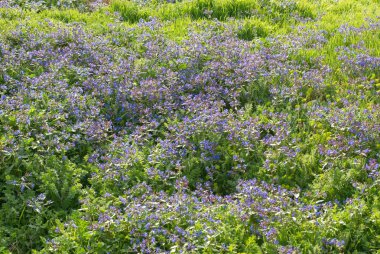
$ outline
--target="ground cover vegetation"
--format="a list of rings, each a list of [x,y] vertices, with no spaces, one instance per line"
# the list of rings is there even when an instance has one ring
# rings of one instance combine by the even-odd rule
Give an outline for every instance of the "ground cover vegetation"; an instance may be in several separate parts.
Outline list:
[[[380,252],[380,2],[376,0],[205,0],[180,1],[146,0],[116,0],[92,2],[85,0],[0,0],[0,253],[376,253]]]

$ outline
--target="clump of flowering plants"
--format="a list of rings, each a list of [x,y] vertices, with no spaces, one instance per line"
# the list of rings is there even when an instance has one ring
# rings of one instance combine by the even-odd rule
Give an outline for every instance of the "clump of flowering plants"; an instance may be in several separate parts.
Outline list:
[[[362,20],[362,25],[344,24],[329,26],[323,23],[324,13],[318,19],[303,1],[255,1],[256,12],[243,13],[227,8],[243,6],[246,2],[192,1],[188,10],[185,3],[144,3],[144,10],[163,18],[162,7],[190,11],[184,20],[198,22],[197,28],[189,26],[183,39],[169,37],[167,31],[174,23],[147,17],[128,26],[117,18],[128,18],[129,13],[111,13],[111,6],[88,14],[64,10],[24,12],[40,19],[39,28],[20,21],[16,28],[0,33],[0,212],[0,251],[7,253],[323,253],[377,252],[380,247],[380,181],[380,106],[380,71],[378,47],[379,19]],[[115,22],[99,29],[88,24],[70,23],[64,25],[53,20],[44,20],[47,14],[63,19],[67,14],[88,19],[99,12]],[[0,15],[7,22],[24,11],[19,10]],[[13,11],[14,1],[2,1],[0,6]],[[338,4],[330,13],[344,12],[346,5]],[[241,27],[229,18],[247,18]],[[273,35],[274,27],[284,29]],[[286,22],[295,25],[290,30]]]

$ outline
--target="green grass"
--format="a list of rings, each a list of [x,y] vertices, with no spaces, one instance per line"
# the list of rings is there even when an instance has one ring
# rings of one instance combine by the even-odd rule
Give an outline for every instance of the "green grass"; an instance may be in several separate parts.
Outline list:
[[[282,34],[293,33],[296,26],[303,26],[310,30],[324,30],[332,35],[326,45],[320,52],[329,59],[325,60],[331,64],[334,60],[336,55],[333,51],[337,46],[349,43],[342,41],[343,37],[335,34],[336,30],[343,24],[359,26],[365,22],[365,18],[375,18],[380,15],[380,7],[376,2],[365,0],[344,0],[336,2],[331,0],[323,0],[313,1],[297,0],[291,5],[283,7],[280,0],[271,1],[267,0],[204,0],[186,1],[174,3],[157,3],[145,6],[140,6],[133,2],[125,0],[114,0],[107,6],[92,12],[81,12],[75,9],[62,10],[58,9],[43,10],[39,12],[26,10],[22,11],[14,9],[0,9],[0,30],[5,31],[11,31],[16,26],[23,23],[27,20],[28,24],[37,28],[46,29],[39,24],[47,19],[55,23],[66,24],[76,22],[83,23],[85,27],[96,33],[102,33],[108,30],[108,24],[118,22],[121,27],[133,27],[141,20],[148,20],[153,17],[163,21],[162,32],[176,41],[183,39],[189,28],[197,29],[198,25],[204,22],[222,22],[237,27],[239,39],[249,40]],[[362,38],[353,38],[352,42],[362,39],[366,45],[378,54],[380,50],[380,40],[378,35],[369,34]],[[292,17],[297,15],[299,19]]]

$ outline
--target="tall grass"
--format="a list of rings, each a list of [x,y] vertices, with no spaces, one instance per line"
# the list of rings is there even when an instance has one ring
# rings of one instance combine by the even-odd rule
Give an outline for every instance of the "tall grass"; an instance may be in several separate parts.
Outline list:
[[[145,6],[139,6],[134,2],[122,0],[115,0],[111,2],[111,9],[120,13],[120,14],[124,20],[132,23],[137,22],[141,19],[145,19],[152,16],[165,20],[169,20],[178,18],[189,17],[194,20],[201,19],[217,19],[221,21],[225,21],[229,18],[245,18],[255,16],[259,17],[259,16],[277,19],[282,21],[290,17],[290,13],[297,12],[300,17],[307,18],[314,18],[315,14],[309,4],[304,2],[296,3],[289,7],[283,6],[279,3],[270,1],[240,0],[198,0],[187,2],[181,2],[173,4],[169,3],[147,7]]]

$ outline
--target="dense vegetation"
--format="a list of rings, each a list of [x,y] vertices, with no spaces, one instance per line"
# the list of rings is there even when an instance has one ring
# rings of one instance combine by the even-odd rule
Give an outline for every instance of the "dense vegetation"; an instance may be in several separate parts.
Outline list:
[[[248,0],[136,1],[118,0],[91,2],[82,0],[0,0],[0,253],[334,253],[380,253],[380,2],[376,0]]]

